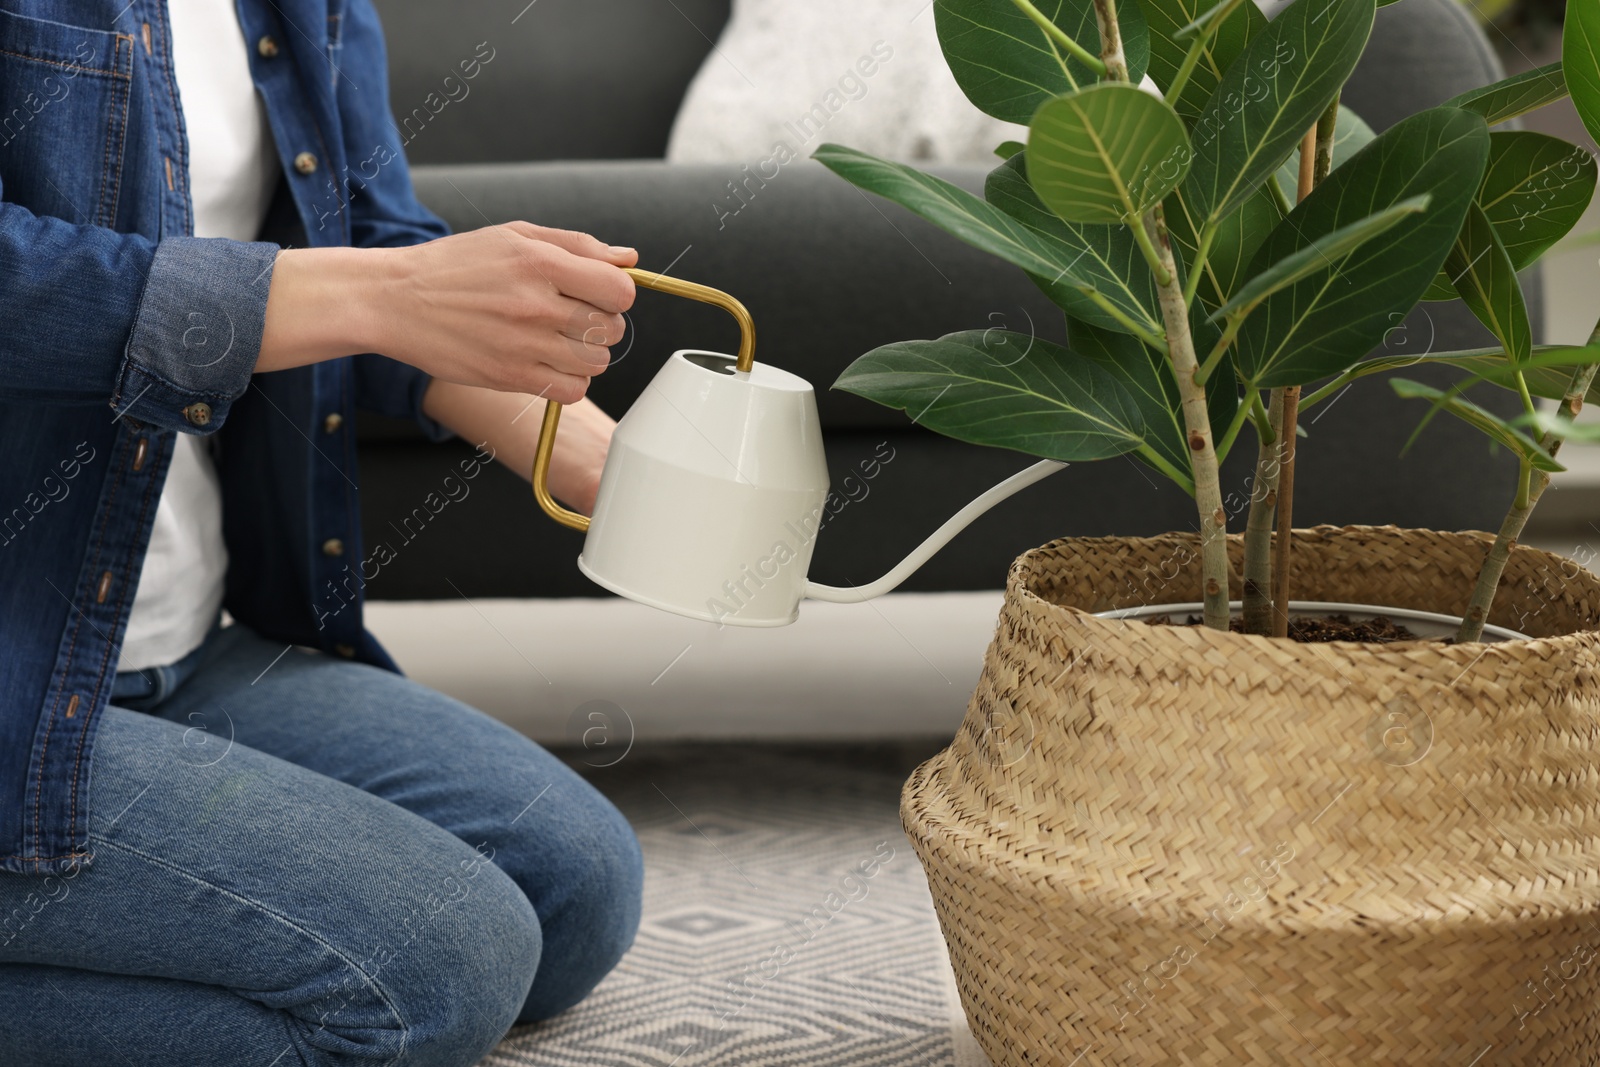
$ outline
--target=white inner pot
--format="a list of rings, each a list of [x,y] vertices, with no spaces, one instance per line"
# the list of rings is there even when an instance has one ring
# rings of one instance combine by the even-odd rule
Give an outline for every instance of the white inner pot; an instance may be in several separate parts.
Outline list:
[[[1348,616],[1352,621],[1364,621],[1382,616],[1402,625],[1422,640],[1447,639],[1455,635],[1462,621],[1460,617],[1402,608],[1335,602],[1301,601],[1290,600],[1289,605],[1291,617],[1323,617],[1336,614]],[[1186,602],[1166,605],[1145,605],[1096,613],[1098,617],[1113,619],[1144,619],[1164,615],[1203,614],[1203,602]],[[1529,639],[1527,635],[1502,627],[1485,624],[1482,641],[1491,642]],[[1230,611],[1236,617],[1242,613],[1242,601],[1230,601]]]

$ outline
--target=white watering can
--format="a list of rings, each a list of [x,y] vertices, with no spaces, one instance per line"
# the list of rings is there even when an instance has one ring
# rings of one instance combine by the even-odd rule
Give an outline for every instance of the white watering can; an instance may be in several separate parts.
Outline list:
[[[738,321],[742,339],[737,357],[695,349],[675,351],[616,427],[605,462],[592,519],[564,508],[550,496],[546,482],[562,405],[547,403],[533,471],[533,491],[542,509],[556,521],[587,533],[578,568],[598,585],[640,603],[696,619],[737,626],[781,626],[795,621],[802,598],[857,603],[893,590],[973,520],[999,502],[1067,465],[1045,459],[1007,478],[961,509],[884,576],[862,587],[835,587],[808,581],[807,573],[830,486],[813,388],[801,377],[753,360],[755,327],[741,302],[716,289],[636,269],[626,269],[638,285],[722,307]]]

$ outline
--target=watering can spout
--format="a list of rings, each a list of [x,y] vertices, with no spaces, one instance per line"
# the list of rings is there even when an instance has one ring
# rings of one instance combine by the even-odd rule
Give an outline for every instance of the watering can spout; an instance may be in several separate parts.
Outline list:
[[[810,599],[842,603],[856,603],[881,596],[895,589],[973,521],[1003,500],[1067,466],[1064,461],[1042,460],[1002,481],[969,503],[938,528],[899,563],[876,581],[859,586],[839,587],[806,581],[803,594]]]
[[[754,328],[748,312],[738,300],[713,288],[630,268],[635,284],[723,307],[740,325],[741,342],[737,357],[700,350],[675,351],[615,429],[602,476],[592,519],[562,507],[548,492],[548,474],[562,405],[547,403],[532,476],[534,494],[542,509],[558,522],[586,533],[578,568],[596,584],[638,602],[697,619],[738,626],[780,626],[794,621],[803,597],[853,604],[890,592],[977,517],[1011,495],[1067,465],[1046,459],[1009,477],[961,509],[884,576],[866,586],[836,587],[808,581],[807,572],[830,489],[814,390],[803,378],[753,360]]]

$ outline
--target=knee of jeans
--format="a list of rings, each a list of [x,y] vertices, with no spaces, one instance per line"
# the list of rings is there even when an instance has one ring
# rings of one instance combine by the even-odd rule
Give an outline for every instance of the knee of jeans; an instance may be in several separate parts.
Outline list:
[[[640,921],[643,881],[643,860],[636,834],[623,816],[607,803],[607,817],[601,822],[600,845],[589,858],[589,873],[585,883],[584,899],[589,902],[588,921],[595,937],[595,951],[603,966],[602,976],[613,968],[633,943]]]
[[[406,987],[390,989],[396,1014],[403,1021],[405,1053],[397,1062],[412,1067],[469,1067],[487,1055],[516,1021],[536,974],[543,948],[538,918],[523,892],[493,865],[485,865],[474,878],[449,889],[412,916],[396,918],[401,929],[416,924],[415,941],[405,947],[422,965],[408,968]]]
[[[627,820],[608,802],[597,796],[598,805],[583,817],[584,831],[572,857],[564,864],[567,884],[561,903],[553,913],[541,916],[546,948],[545,958],[561,973],[540,974],[518,1020],[524,1024],[550,1018],[581,1001],[614,968],[633,943],[640,922],[643,880],[643,862],[638,840]]]

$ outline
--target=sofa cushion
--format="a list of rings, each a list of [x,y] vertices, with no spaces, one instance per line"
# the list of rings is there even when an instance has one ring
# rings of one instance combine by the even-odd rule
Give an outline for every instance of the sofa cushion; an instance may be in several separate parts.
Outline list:
[[[943,59],[929,0],[884,0],[866,5],[857,0],[735,0],[733,15],[715,50],[704,60],[679,111],[666,156],[672,162],[755,162],[770,158],[779,144],[802,156],[829,140],[888,158],[927,163],[975,163],[989,160],[999,142],[1026,138],[1026,128],[985,116],[968,102]]]

